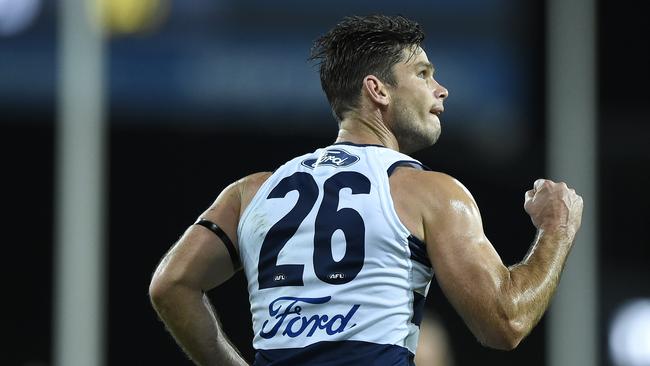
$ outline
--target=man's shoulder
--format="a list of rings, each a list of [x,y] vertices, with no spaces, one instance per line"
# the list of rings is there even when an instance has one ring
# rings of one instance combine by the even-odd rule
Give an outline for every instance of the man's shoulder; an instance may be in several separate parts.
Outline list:
[[[237,183],[243,186],[253,187],[257,186],[258,187],[266,181],[273,173],[268,171],[261,172],[256,172],[248,175],[240,179]]]
[[[452,176],[446,173],[437,171],[418,169],[407,166],[402,167],[398,167],[391,176],[391,180],[394,176],[400,183],[412,186],[413,189],[424,192],[439,191],[451,191],[459,189],[466,189],[462,183]]]
[[[273,173],[271,172],[257,172],[246,176],[238,180],[235,184],[239,190],[241,199],[241,212],[243,212],[260,188]]]
[[[473,200],[470,192],[459,180],[448,174],[443,172],[417,169],[406,167],[400,167],[395,171],[391,177],[391,186],[395,186],[395,191],[399,194],[406,194],[411,196],[416,200],[428,206],[435,205],[447,204],[452,200]]]

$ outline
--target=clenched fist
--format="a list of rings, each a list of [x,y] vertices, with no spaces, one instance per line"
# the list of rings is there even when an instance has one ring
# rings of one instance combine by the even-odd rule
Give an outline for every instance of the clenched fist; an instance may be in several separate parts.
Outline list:
[[[578,230],[581,224],[583,205],[582,197],[576,194],[575,190],[570,188],[563,182],[557,183],[550,180],[543,179],[539,179],[534,182],[534,188],[526,192],[524,206],[525,210],[530,216],[535,227],[545,231],[560,231],[572,237],[573,237]]]

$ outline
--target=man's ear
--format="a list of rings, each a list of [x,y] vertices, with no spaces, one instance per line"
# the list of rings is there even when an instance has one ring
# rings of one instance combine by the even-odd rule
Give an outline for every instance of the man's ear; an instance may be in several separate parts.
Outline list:
[[[368,96],[373,102],[378,104],[382,106],[388,106],[390,101],[390,97],[388,89],[386,85],[382,82],[374,75],[367,75],[363,80],[363,88]]]

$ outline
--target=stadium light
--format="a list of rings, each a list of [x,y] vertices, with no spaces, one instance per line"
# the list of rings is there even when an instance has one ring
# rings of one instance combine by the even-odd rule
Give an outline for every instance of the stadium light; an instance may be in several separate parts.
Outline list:
[[[109,34],[117,35],[142,33],[153,30],[162,23],[169,13],[169,0],[140,0],[136,1],[130,0],[97,0],[101,8],[102,17],[100,23],[104,26],[104,30]]]
[[[0,0],[0,36],[10,36],[18,34],[28,28],[34,21],[42,5],[41,0]]]
[[[650,299],[635,299],[620,307],[612,321],[609,336],[609,349],[612,360],[616,366],[650,366]]]

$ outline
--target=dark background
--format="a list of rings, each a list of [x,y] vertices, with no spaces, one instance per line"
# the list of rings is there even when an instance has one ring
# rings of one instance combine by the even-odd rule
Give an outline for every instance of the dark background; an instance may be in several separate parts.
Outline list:
[[[439,144],[413,155],[431,168],[449,173],[468,186],[481,208],[486,233],[507,265],[518,262],[526,252],[535,232],[523,210],[523,194],[544,172],[545,18],[543,1],[523,5],[511,0],[461,1],[450,4],[391,3],[387,1],[312,5],[295,2],[229,1],[211,2],[197,0],[186,2],[170,1],[168,12],[155,29],[135,34],[115,34],[107,43],[108,112],[108,213],[106,251],[108,290],[107,364],[189,364],[150,307],[147,290],[151,274],[162,254],[229,183],[252,172],[273,170],[287,159],[333,142],[337,129],[319,87],[316,69],[306,62],[311,41],[346,14],[401,13],[422,23],[427,33],[426,50],[438,70],[437,79],[451,91]],[[3,277],[4,335],[11,339],[2,364],[15,365],[49,364],[52,360],[53,242],[57,73],[56,2],[45,2],[33,25],[20,34],[0,38],[0,150],[5,173],[3,177],[4,224]],[[598,94],[599,308],[602,365],[608,365],[607,332],[615,309],[629,299],[650,296],[649,239],[645,230],[649,225],[650,149],[648,145],[648,70],[647,21],[631,0],[600,1],[598,7]],[[435,313],[447,330],[456,364],[545,365],[545,319],[517,349],[508,353],[481,348],[433,282],[426,307]],[[251,325],[244,277],[241,273],[210,293],[226,329],[245,356],[251,358]]]

